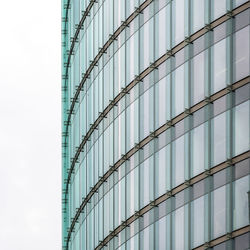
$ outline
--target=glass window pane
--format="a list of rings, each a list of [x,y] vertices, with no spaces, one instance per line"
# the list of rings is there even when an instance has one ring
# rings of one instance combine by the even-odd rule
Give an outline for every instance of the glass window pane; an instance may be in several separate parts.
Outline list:
[[[185,5],[184,0],[174,0],[173,3],[173,14],[174,32],[174,44],[177,44],[183,40],[184,40],[184,25],[185,7],[184,9]]]
[[[215,174],[214,173],[213,184],[213,189],[217,189],[217,188],[222,186],[226,184],[226,170],[221,170],[223,171],[220,171]]]
[[[204,129],[204,124],[203,124],[198,127],[192,130],[191,134],[192,138],[193,147],[192,154],[192,177],[195,176],[204,171]]]
[[[202,197],[193,201],[191,207],[193,207],[193,247],[196,247],[200,245],[204,242],[204,197]]]
[[[249,75],[249,26],[248,26],[243,29],[235,33],[234,37],[235,47],[235,57],[234,61],[235,73],[235,81],[237,81]]]
[[[246,0],[235,0],[235,6],[233,7],[237,7],[241,5],[246,2],[248,1]]]
[[[226,74],[227,70],[226,63],[226,39],[225,39],[215,44],[212,48],[212,79],[213,83],[212,88],[212,93],[215,93],[222,89],[226,86]]]
[[[216,238],[226,233],[226,229],[225,231],[226,225],[225,215],[226,213],[226,187],[224,186],[214,191],[213,194],[214,199],[213,200],[213,219],[212,223],[213,229],[213,238]]]
[[[239,236],[235,238],[235,250],[249,250],[250,244],[249,237],[250,239],[249,234],[250,233],[246,233],[246,234]]]
[[[227,250],[226,246],[226,242],[223,243],[218,245],[212,248],[214,250]]]
[[[193,187],[193,199],[195,199],[203,195],[204,195],[205,188],[204,181],[205,180],[203,180],[199,182],[194,184]]]
[[[146,159],[140,166],[140,173],[141,183],[140,188],[141,200],[140,207],[142,207],[148,204],[150,201],[150,165],[149,159]]]
[[[226,11],[226,0],[214,0],[212,1],[213,7],[213,20],[214,20],[223,15]]]
[[[159,196],[165,193],[167,189],[166,186],[166,181],[167,167],[166,162],[167,164],[166,156],[167,158],[167,149],[169,149],[169,147],[165,147],[159,151],[159,160],[158,165],[159,163],[159,169],[158,173],[159,177],[157,182],[159,191]]]
[[[174,99],[175,99],[174,104],[173,116],[177,116],[179,114],[184,111],[184,65],[181,66],[175,70],[173,77],[174,79],[175,77],[175,81],[173,81]]]
[[[185,199],[185,194],[184,190],[180,192],[175,195],[175,208],[178,208],[184,205]]]
[[[183,182],[184,182],[184,136],[183,136],[179,138],[174,142],[175,148],[175,165],[174,163],[175,169],[174,168],[175,175],[175,187]]]
[[[158,41],[159,51],[159,57],[160,57],[164,54],[165,54],[167,49],[170,49],[170,38],[169,40],[170,34],[169,36],[170,30],[170,5],[169,3],[166,7],[159,11],[158,20],[159,24],[158,31],[159,37]]]
[[[250,99],[250,84],[248,84],[238,89],[236,89],[235,94],[235,105],[239,104]]]
[[[194,57],[193,62],[193,96],[192,105],[193,105],[204,99],[204,74],[205,56],[205,52],[203,52],[198,55]]]
[[[164,217],[163,218],[159,220],[159,250],[165,250],[166,248],[166,237],[167,233],[166,230],[167,228],[166,223],[166,219],[167,217],[166,216]]]
[[[127,64],[128,64],[127,68],[129,75],[127,82],[131,82],[134,78],[136,74],[137,76],[139,72],[137,71],[139,70],[138,65],[138,44],[139,46],[138,32],[136,32],[129,40],[127,44],[128,45],[126,49],[127,49],[128,53],[128,57],[129,57],[127,60]]]
[[[216,116],[221,113],[225,112],[227,108],[227,96],[224,96],[222,97],[217,100],[213,102],[213,115]]]
[[[200,28],[204,27],[204,0],[192,0],[193,10],[193,32],[195,32],[199,30]]]
[[[175,214],[175,246],[175,250],[183,250],[184,248],[184,207],[180,207],[182,208],[177,209],[174,214]]]
[[[249,101],[235,107],[235,155],[237,155],[246,151],[249,150]]]
[[[249,224],[249,204],[248,200],[249,182],[249,176],[246,176],[234,182],[234,193],[235,197],[234,204],[234,212],[233,210],[234,218],[234,230],[245,226]]]
[[[158,86],[158,105],[159,123],[159,127],[165,123],[166,121],[166,116],[167,106],[166,104],[167,100],[166,96],[167,96],[167,79],[166,77],[159,81]]]
[[[223,162],[226,158],[226,113],[224,113],[216,117],[212,120],[213,128],[213,143],[212,147],[213,157],[213,165],[217,165],[218,163]]]
[[[235,179],[238,179],[247,175],[250,173],[250,159],[246,159],[246,160],[240,162],[236,164],[235,165]]]
[[[151,118],[149,113],[150,111],[149,95],[149,91],[148,89],[140,98],[140,102],[141,114],[140,125],[141,137],[140,137],[141,139],[149,135],[149,126],[150,120]]]
[[[127,119],[126,118],[127,128],[127,136],[126,134],[127,142],[127,151],[129,151],[133,146],[134,148],[135,143],[138,143],[139,138],[138,137],[138,133],[139,115],[139,111],[138,98],[136,101],[131,104],[128,108],[126,113]],[[116,138],[115,139],[116,141]]]

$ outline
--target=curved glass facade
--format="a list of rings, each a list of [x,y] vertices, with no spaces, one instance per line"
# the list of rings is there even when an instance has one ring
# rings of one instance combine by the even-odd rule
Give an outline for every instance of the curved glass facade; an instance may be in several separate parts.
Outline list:
[[[249,22],[249,2],[244,0],[96,0],[63,0],[62,9],[62,122],[63,192],[62,196],[63,238],[63,249],[70,250],[115,249],[123,250],[150,249],[172,250],[205,249],[245,249],[249,247],[249,221],[250,137],[249,133],[250,113],[249,42],[250,33]]]

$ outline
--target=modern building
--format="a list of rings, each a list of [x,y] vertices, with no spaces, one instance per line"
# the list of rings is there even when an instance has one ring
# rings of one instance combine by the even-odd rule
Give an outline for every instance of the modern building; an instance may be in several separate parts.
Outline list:
[[[63,250],[115,250],[187,250],[191,249],[238,250],[249,249],[249,189],[250,137],[249,130],[250,116],[249,37],[249,12],[250,2],[244,0],[62,0],[62,124],[62,166],[63,192],[62,196],[63,238]]]

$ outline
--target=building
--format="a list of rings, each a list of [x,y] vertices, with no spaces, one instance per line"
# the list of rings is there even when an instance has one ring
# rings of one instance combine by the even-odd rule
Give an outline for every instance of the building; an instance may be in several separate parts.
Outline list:
[[[63,137],[62,141],[63,219],[63,249],[72,250],[112,249],[127,250],[145,250],[232,249],[241,250],[249,248],[249,137],[250,104],[249,65],[249,0],[122,0],[62,0],[62,87]]]

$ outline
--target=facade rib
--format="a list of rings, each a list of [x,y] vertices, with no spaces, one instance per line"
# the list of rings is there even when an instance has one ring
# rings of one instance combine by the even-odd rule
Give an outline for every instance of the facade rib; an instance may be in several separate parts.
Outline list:
[[[249,2],[244,0],[145,0],[126,1],[122,0],[80,0],[69,1],[63,0],[62,17],[62,86],[63,138],[62,142],[63,214],[63,249],[84,249],[176,249],[245,249],[249,247],[249,157],[250,84],[249,79]]]

